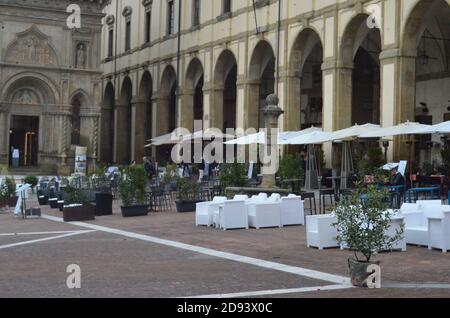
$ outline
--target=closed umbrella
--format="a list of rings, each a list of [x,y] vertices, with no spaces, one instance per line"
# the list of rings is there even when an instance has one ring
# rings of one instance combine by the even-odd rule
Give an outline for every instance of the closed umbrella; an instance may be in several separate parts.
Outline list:
[[[307,147],[306,169],[305,174],[305,188],[308,189],[317,189],[318,187],[318,178],[319,174],[318,169],[315,147],[313,144],[309,144]]]
[[[351,142],[349,141],[345,141],[342,145],[342,151],[341,172],[341,184],[340,188],[343,189],[347,189],[348,185],[348,178],[349,176],[354,170],[352,155]]]

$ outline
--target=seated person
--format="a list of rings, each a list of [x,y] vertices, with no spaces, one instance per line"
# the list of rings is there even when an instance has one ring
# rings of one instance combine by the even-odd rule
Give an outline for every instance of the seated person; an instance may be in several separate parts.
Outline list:
[[[390,185],[393,186],[405,186],[406,184],[405,180],[402,174],[398,171],[398,167],[394,167],[391,171],[392,178],[391,179]],[[404,189],[399,192],[397,190],[391,189],[390,191],[391,207],[394,208],[399,209],[400,207],[401,198],[400,198]],[[394,198],[398,199],[394,207]]]

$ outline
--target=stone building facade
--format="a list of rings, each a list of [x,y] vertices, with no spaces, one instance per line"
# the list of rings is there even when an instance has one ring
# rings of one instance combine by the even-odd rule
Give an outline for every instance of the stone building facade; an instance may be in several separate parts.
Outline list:
[[[35,167],[42,172],[51,173],[67,174],[74,170],[74,145],[87,146],[89,162],[97,162],[99,149],[100,107],[102,98],[101,63],[100,55],[102,23],[104,1],[72,0],[26,0],[16,1],[0,0],[0,164],[11,164],[12,149],[19,149],[20,167]],[[81,9],[81,29],[70,29],[67,21],[71,13],[66,12],[69,4],[77,4]]]
[[[357,123],[377,123],[388,126],[409,120],[440,122],[448,116],[450,95],[450,0],[256,0],[229,1],[225,0],[112,0],[105,8],[101,54],[104,72],[102,81],[103,97],[100,160],[107,162],[125,163],[142,157],[146,140],[169,132],[177,126],[193,129],[193,119],[201,119],[204,127],[233,128],[261,127],[263,123],[261,112],[263,101],[269,93],[277,93],[284,111],[279,124],[285,130],[296,130],[313,125],[322,126],[327,132],[347,127]],[[404,155],[407,148],[401,138],[390,143],[388,159],[396,159]],[[330,164],[331,145],[324,146]],[[181,18],[180,33],[178,38],[179,14]]]

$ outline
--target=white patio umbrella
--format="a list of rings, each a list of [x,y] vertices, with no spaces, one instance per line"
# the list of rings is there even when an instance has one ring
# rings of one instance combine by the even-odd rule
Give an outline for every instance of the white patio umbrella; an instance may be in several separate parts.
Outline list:
[[[446,121],[429,127],[425,127],[421,129],[418,130],[417,134],[446,134],[450,133],[450,121]]]
[[[391,136],[411,135],[418,134],[422,133],[425,129],[429,129],[433,126],[428,125],[424,125],[419,123],[413,122],[409,122],[399,124],[395,126],[382,128],[378,130],[372,131],[364,132],[358,137],[365,138],[377,138]]]
[[[224,143],[230,145],[240,145],[261,144],[265,144],[265,132],[261,130],[261,132],[240,137],[230,141]],[[314,132],[320,132],[323,130],[320,128],[312,127],[307,129],[299,131],[293,131],[281,132],[279,133],[278,144],[283,145],[287,145],[289,140],[293,138]]]
[[[286,140],[284,144],[293,145],[309,145],[320,144],[324,143],[328,141],[332,138],[332,133],[320,131],[315,131],[302,135]]]
[[[213,138],[226,139],[230,139],[235,138],[235,136],[219,132],[220,131],[210,130],[212,129],[208,129],[206,130],[201,130],[188,135],[183,136],[182,141],[191,141],[206,140],[210,140]]]
[[[178,135],[174,133],[171,133],[163,135],[154,138],[150,140],[151,142],[143,147],[148,148],[154,146],[169,145],[173,145],[178,143],[182,141],[183,136],[182,135]]]
[[[361,134],[368,133],[374,133],[378,132],[381,128],[381,125],[369,124],[360,125],[356,124],[354,126],[333,132],[332,139],[328,141],[339,140],[350,140],[359,137],[361,137]]]

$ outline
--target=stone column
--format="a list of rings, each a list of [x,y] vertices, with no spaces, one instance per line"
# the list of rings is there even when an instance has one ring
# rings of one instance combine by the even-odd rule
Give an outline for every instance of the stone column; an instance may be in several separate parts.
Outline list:
[[[278,169],[279,165],[278,142],[278,120],[281,114],[283,114],[283,110],[278,106],[279,100],[275,94],[272,94],[267,97],[266,102],[267,105],[264,111],[266,131],[266,138],[264,155],[268,155],[270,158],[270,162],[268,165],[266,162],[262,168],[263,179],[261,187],[266,188],[276,188],[276,182],[275,175]]]
[[[8,151],[9,143],[9,131],[8,114],[5,112],[0,111],[0,164],[4,165],[8,165],[9,155],[9,149]]]
[[[259,129],[259,122],[260,100],[260,80],[249,80],[243,83],[241,82],[238,83],[238,92],[244,85],[245,97],[245,101],[243,104],[239,103],[237,104],[238,114],[237,122],[237,126],[244,129],[253,128],[257,130]],[[242,107],[242,109],[238,109]]]
[[[134,160],[139,163],[142,163],[142,159],[144,156],[145,151],[144,147],[146,143],[146,123],[147,113],[146,115],[147,108],[147,104],[145,100],[137,98],[134,98],[131,103],[132,103],[132,130],[131,143],[131,160]]]
[[[194,99],[195,91],[188,89],[181,89],[178,97],[177,110],[178,115],[177,120],[177,127],[187,129],[191,132],[193,132],[194,126]]]
[[[115,108],[115,116],[114,123],[115,121],[114,136],[114,161],[119,164],[129,164],[131,156],[130,155],[131,146],[130,145],[128,115],[128,105],[121,105],[117,100]]]
[[[286,83],[285,88],[286,91],[284,109],[285,112],[284,117],[284,123],[283,127],[285,131],[297,131],[301,129],[301,103],[300,99],[301,95],[301,80],[298,72],[294,72],[281,75],[280,82]]]
[[[218,85],[211,83],[205,83],[203,88],[204,100],[204,121],[203,125],[205,130],[209,128],[215,128],[224,129],[223,125],[224,103],[224,86]]]
[[[396,49],[392,50],[385,50],[380,54],[381,70],[381,124],[386,127],[409,121],[415,122],[416,90],[416,53],[412,52],[408,53]],[[409,148],[405,141],[405,137],[396,137],[388,152],[388,160],[392,161],[404,160],[409,158]]]
[[[153,138],[154,138],[170,133],[169,128],[169,104],[170,100],[169,96],[155,94],[152,99],[153,105],[152,110],[153,114],[152,119],[153,117],[152,134]],[[153,157],[155,157],[158,162],[163,158],[163,149],[160,147],[152,147],[152,153]]]
[[[344,64],[335,60],[325,60],[322,66],[323,76],[323,108],[322,112],[323,120],[323,127],[324,131],[330,132],[345,128],[352,126],[352,79],[353,65],[344,65]],[[326,143],[323,148],[324,150],[326,162],[328,167],[332,166],[332,143]]]

